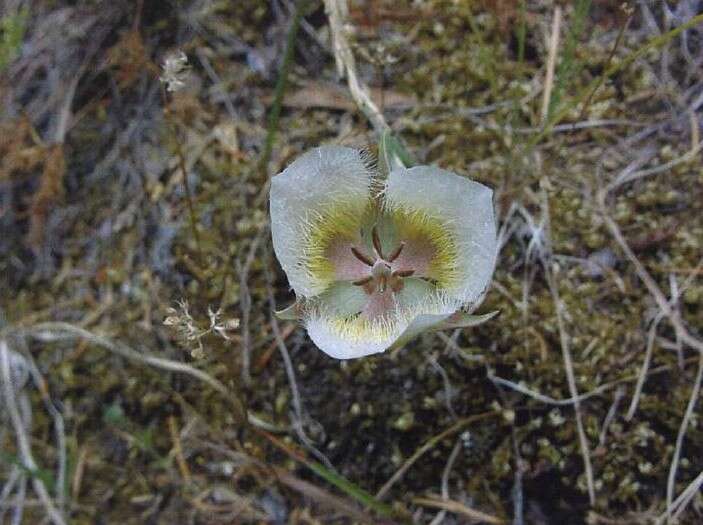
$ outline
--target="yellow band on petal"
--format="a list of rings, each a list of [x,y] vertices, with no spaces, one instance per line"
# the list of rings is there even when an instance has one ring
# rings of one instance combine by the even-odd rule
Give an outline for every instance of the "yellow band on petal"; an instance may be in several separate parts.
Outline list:
[[[330,258],[330,250],[334,242],[352,242],[359,238],[360,231],[370,212],[370,203],[365,210],[360,212],[358,203],[351,203],[337,202],[326,207],[322,211],[309,214],[306,221],[303,239],[303,258],[302,263],[311,280],[316,283],[320,290],[324,289],[335,281],[335,269]]]
[[[427,273],[435,282],[439,289],[451,288],[460,281],[460,273],[458,267],[459,251],[456,240],[446,222],[422,210],[411,210],[398,206],[388,210],[396,227],[398,239],[431,244],[431,256]]]

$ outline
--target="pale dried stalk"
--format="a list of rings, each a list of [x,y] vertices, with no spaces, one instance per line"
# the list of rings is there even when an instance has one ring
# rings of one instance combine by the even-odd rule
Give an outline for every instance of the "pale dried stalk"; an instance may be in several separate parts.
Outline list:
[[[361,112],[365,115],[379,135],[390,128],[379,109],[370,97],[368,88],[358,78],[356,70],[356,62],[347,37],[347,30],[348,6],[346,0],[324,0],[325,10],[328,16],[334,54],[338,72],[341,77],[346,76],[351,96]]]
[[[31,473],[35,473],[38,468],[33,456],[24,421],[18,407],[12,372],[10,368],[10,350],[5,340],[0,340],[0,371],[2,375],[2,382],[4,405],[15,433],[18,451],[23,466]],[[52,523],[56,525],[65,525],[65,520],[53,502],[42,479],[36,475],[31,475],[32,486]]]
[[[495,525],[500,525],[506,523],[501,519],[496,517],[475,509],[469,507],[457,501],[422,497],[418,497],[411,500],[416,504],[429,507],[442,509],[455,514],[469,518],[472,522],[487,523]]]
[[[590,457],[590,452],[587,438],[583,424],[579,398],[573,366],[573,362],[569,346],[569,339],[566,330],[563,315],[563,304],[560,299],[556,283],[552,272],[548,262],[544,262],[544,266],[548,284],[555,307],[556,312],[558,329],[560,336],[560,341],[569,390],[574,401],[574,410],[576,418],[577,429],[584,466],[589,496],[590,505],[595,505],[595,493],[593,473]]]
[[[703,376],[703,353],[701,353],[696,377],[689,401],[677,435],[676,444],[669,472],[667,484],[667,519],[671,519],[671,511],[673,507],[673,498],[676,480],[676,476],[683,444],[683,440],[700,393]]]
[[[559,296],[559,292],[551,263],[551,257],[545,256],[540,256],[548,286],[554,303],[562,353],[569,391],[574,402],[574,409],[578,436],[583,459],[590,504],[595,505],[595,487],[588,440],[585,431],[582,418],[580,401],[574,373],[573,362],[569,344],[569,339],[564,320],[564,305]],[[549,204],[546,192],[543,192],[542,206],[543,212],[544,229],[548,232],[550,227],[549,210]],[[548,242],[549,255],[551,256],[551,246]]]
[[[696,380],[690,396],[688,405],[678,432],[675,449],[670,468],[667,484],[667,506],[666,515],[667,521],[670,519],[677,471],[684,437],[689,423],[690,418],[700,392],[703,375],[703,342],[695,337],[689,332],[680,316],[678,309],[672,306],[647,270],[629,246],[618,225],[607,212],[606,203],[607,189],[600,189],[597,196],[603,219],[612,236],[627,258],[633,265],[638,276],[654,299],[662,315],[666,317],[674,328],[678,340],[699,352],[700,360]]]
[[[554,80],[554,74],[556,63],[557,52],[559,43],[559,38],[562,9],[558,6],[555,7],[550,38],[547,65],[543,95],[541,117],[544,124],[549,116],[549,109]]]
[[[647,342],[645,356],[639,375],[635,390],[627,413],[625,417],[627,421],[631,420],[637,408],[643,387],[651,361],[657,329],[659,323],[663,317],[660,312],[653,321],[648,332]]]
[[[165,370],[186,374],[207,384],[230,401],[241,417],[244,413],[244,408],[242,404],[227,388],[223,383],[203,371],[186,364],[138,352],[123,344],[112,341],[106,337],[100,336],[82,328],[67,323],[57,322],[39,323],[22,333],[27,336],[46,341],[52,341],[63,338],[83,338],[103,348],[123,357]],[[250,412],[246,412],[247,423],[271,432],[283,432],[288,431],[265,422]]]
[[[667,509],[656,521],[657,524],[662,524],[670,515],[672,520],[677,520],[682,512],[684,511],[693,498],[703,486],[703,470],[681,493],[677,498]]]

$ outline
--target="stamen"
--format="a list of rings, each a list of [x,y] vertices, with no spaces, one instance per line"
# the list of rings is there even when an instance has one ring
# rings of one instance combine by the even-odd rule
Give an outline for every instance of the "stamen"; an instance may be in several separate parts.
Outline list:
[[[374,261],[369,257],[354,247],[350,247],[353,254],[357,259],[365,264],[370,267],[373,267],[374,263]]]
[[[375,224],[372,229],[372,238],[373,246],[375,250],[376,254],[380,259],[384,259],[382,251],[382,247],[379,236],[377,227]]]
[[[397,277],[407,277],[412,276],[415,272],[414,270],[410,269],[408,270],[397,270],[392,272],[392,276]]]
[[[380,277],[378,289],[380,293],[384,293],[386,290],[387,281],[387,277],[385,274]]]
[[[372,276],[368,276],[366,277],[352,282],[353,285],[358,286],[362,286],[372,281],[373,277]]]
[[[396,260],[399,256],[403,250],[405,243],[404,241],[401,241],[397,248],[390,254],[387,260],[388,262],[392,262]]]

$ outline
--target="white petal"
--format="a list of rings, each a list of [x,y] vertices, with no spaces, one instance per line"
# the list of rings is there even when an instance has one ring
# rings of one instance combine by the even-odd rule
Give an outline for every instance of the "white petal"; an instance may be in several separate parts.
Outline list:
[[[357,216],[361,218],[369,200],[372,172],[360,151],[340,146],[323,146],[307,152],[298,158],[283,171],[272,179],[270,194],[271,227],[274,250],[292,288],[300,295],[309,297],[318,294],[330,284],[329,276],[320,275],[311,270],[309,262],[311,247],[305,244],[311,237],[310,229],[313,225],[340,211],[348,221]]]
[[[397,295],[397,306],[384,320],[371,322],[360,316],[355,317],[351,314],[358,312],[360,302],[365,299],[351,288],[362,289],[344,282],[333,287],[334,293],[327,291],[316,299],[315,307],[308,311],[305,321],[309,336],[318,347],[332,357],[339,359],[351,359],[385,351],[386,349],[403,344],[426,329],[431,328],[446,320],[460,307],[457,301],[435,291],[433,286],[420,279],[406,278],[404,288]],[[338,299],[346,299],[346,303],[340,304]]]
[[[455,244],[456,258],[454,271],[457,277],[443,291],[453,298],[465,303],[473,304],[480,299],[489,284],[494,268],[497,253],[496,228],[491,189],[479,183],[438,168],[427,166],[418,166],[413,168],[395,170],[389,176],[385,192],[385,201],[390,210],[399,209],[411,213],[422,213],[443,223],[450,233]]]
[[[391,346],[397,339],[407,326],[407,322],[400,321],[391,326],[384,327],[380,326],[364,329],[352,321],[346,321],[340,318],[334,317],[317,312],[309,317],[306,321],[306,327],[310,337],[317,347],[332,357],[338,359],[352,359],[382,352]]]

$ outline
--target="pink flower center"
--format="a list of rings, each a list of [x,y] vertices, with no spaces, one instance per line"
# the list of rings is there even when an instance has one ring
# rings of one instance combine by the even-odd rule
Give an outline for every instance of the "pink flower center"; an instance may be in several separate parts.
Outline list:
[[[394,263],[401,254],[405,246],[405,242],[401,241],[395,249],[388,255],[384,254],[376,226],[372,228],[372,238],[374,253],[373,257],[366,254],[355,247],[351,247],[352,254],[360,261],[369,268],[368,275],[353,282],[354,285],[363,286],[365,291],[370,295],[376,292],[383,294],[389,289],[396,293],[403,288],[403,278],[411,276],[416,272],[412,269],[406,269],[394,268]]]

